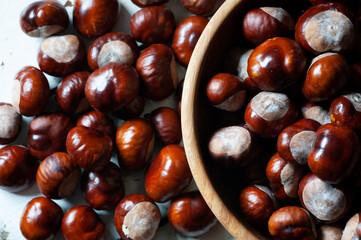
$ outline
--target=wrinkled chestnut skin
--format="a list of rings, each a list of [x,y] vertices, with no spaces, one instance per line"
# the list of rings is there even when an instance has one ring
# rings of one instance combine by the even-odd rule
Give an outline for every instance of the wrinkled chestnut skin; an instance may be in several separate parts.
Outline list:
[[[65,240],[84,240],[88,239],[105,240],[105,232],[106,230],[105,225],[98,215],[91,207],[87,206],[77,206],[71,208],[64,214],[61,225],[61,229]]]
[[[94,110],[96,111],[91,111],[82,115],[78,120],[76,126],[81,126],[93,128],[103,133],[104,133],[108,134],[113,140],[115,133],[115,128],[113,120],[106,115],[105,113],[101,112]]]
[[[82,126],[78,126],[71,129],[68,134],[66,140],[66,147],[67,151],[73,160],[82,168],[87,171],[100,171],[105,168],[108,164],[110,160],[112,153],[113,143],[111,138],[105,133],[103,133],[93,128],[86,127]]]
[[[211,227],[213,227],[217,221],[215,217],[202,197],[198,190],[192,192],[184,193],[180,195],[174,199],[169,207],[168,212],[168,218],[170,223],[175,230],[185,236],[190,237],[195,237],[203,234],[209,231]]]
[[[7,146],[0,149],[0,188],[9,192],[18,192],[24,190],[28,188],[35,182],[35,178],[37,170],[39,164],[30,154],[27,148],[20,146]]]
[[[93,72],[89,77],[85,87],[85,95],[92,107],[99,111],[106,112],[113,112],[118,110],[122,107],[132,102],[139,92],[140,81],[139,76],[135,68],[130,65],[126,64],[111,63],[101,68],[100,68]]]
[[[188,185],[192,179],[192,175],[189,168],[186,157],[185,153],[184,148],[178,145],[169,145],[164,147],[153,161],[147,171],[145,175],[145,189],[148,195],[153,201],[163,203],[168,201],[176,196],[184,190]]]
[[[124,197],[125,191],[124,186],[121,175],[121,172],[118,166],[111,162],[104,168],[104,169],[98,172],[88,172],[84,171],[82,176],[81,183],[81,188],[83,195],[85,199],[90,205],[93,209],[101,210],[110,209],[116,206],[120,200]]]
[[[355,94],[350,94],[353,96],[354,100],[358,106],[356,108],[350,100],[344,96],[341,96],[332,101],[330,108],[331,121],[334,123],[341,124],[347,126],[351,128],[356,132],[361,132],[361,116],[360,105],[361,95],[358,93],[353,93]]]
[[[29,130],[27,138],[27,145],[32,156],[39,160],[42,160],[48,156],[55,152],[60,152],[65,150],[65,140],[67,135],[70,130],[74,125],[70,118],[66,115],[62,113],[52,113],[39,116],[33,119],[30,123]]]
[[[17,137],[21,129],[22,115],[21,115],[17,112],[16,111],[11,104],[7,103],[0,102],[0,125],[2,126],[2,130],[0,127],[0,143],[1,145],[8,144],[14,141]]]
[[[30,4],[24,9],[20,15],[20,25],[23,32],[32,37],[46,37],[66,30],[69,25],[69,17],[67,12],[65,8],[62,4],[57,1],[38,1]]]
[[[149,6],[157,5],[161,5],[168,2],[170,0],[131,0],[133,3],[142,8]]]
[[[22,233],[25,238],[30,240],[49,239],[55,239],[56,234],[60,227],[63,215],[63,211],[56,203],[49,199],[44,197],[37,197],[28,202],[22,214],[20,222],[20,229]]]
[[[314,143],[308,158],[308,165],[312,172],[319,178],[324,181],[335,184],[339,183],[351,173],[355,165],[359,161],[360,155],[360,145],[358,137],[354,131],[346,126],[338,125],[330,123],[320,127],[316,132]]]
[[[150,121],[153,126],[158,140],[164,145],[177,144],[181,141],[182,137],[180,117],[178,113],[174,109],[167,107],[163,107],[155,109],[151,112],[150,117]]]
[[[49,198],[54,199],[60,199],[68,196],[74,191],[78,184],[80,180],[81,172],[79,167],[70,157],[67,153],[63,152],[56,152],[43,160],[39,166],[36,177],[37,182],[39,189],[43,195]]]
[[[184,66],[188,66],[191,56],[200,36],[205,28],[209,21],[207,18],[199,16],[192,16],[182,20],[177,26],[175,30],[172,44],[172,48],[176,56],[178,61]]]
[[[70,75],[63,79],[57,88],[56,95],[56,99],[62,111],[68,114],[78,114],[84,111],[90,107],[90,105],[85,96],[84,90],[86,82],[90,74],[90,73],[86,71],[77,72]]]
[[[146,7],[133,14],[130,20],[130,30],[133,37],[138,41],[143,43],[147,45],[159,43],[166,43],[171,37],[173,33],[176,24],[175,19],[173,12],[169,9],[163,6],[149,6],[151,7]]]
[[[119,4],[117,0],[75,0],[74,4],[73,15],[73,22],[74,26],[79,33],[83,36],[89,38],[95,38],[100,36],[110,31],[116,23],[118,17],[119,11]]]
[[[152,156],[152,152],[154,144],[154,133],[151,124],[145,120],[140,118],[136,118],[125,122],[121,125],[119,127],[116,134],[116,144],[118,151],[118,161],[119,165],[123,170],[128,171],[137,171],[143,169],[147,164]]]
[[[178,83],[178,74],[177,74],[175,58],[171,49],[167,46],[163,44],[153,44],[144,50],[140,55],[136,63],[136,67],[142,81],[142,91],[147,98],[154,100],[162,100],[170,96],[174,91]]]
[[[287,87],[294,83],[302,77],[306,66],[306,56],[301,46],[295,41],[291,39],[282,37],[277,37],[267,40],[254,49],[249,58],[247,71],[251,81],[255,83],[258,88],[265,91],[276,91]]]
[[[16,111],[23,115],[28,116],[35,116],[44,111],[48,103],[50,95],[50,89],[48,81],[44,74],[38,69],[30,66],[26,66],[20,70],[17,74],[15,78],[16,83],[14,84],[13,95],[13,100],[12,104]]]
[[[138,95],[132,102],[127,105],[123,107],[119,110],[113,113],[116,117],[126,120],[130,120],[130,119],[139,117],[143,112],[144,111],[145,103],[144,97],[142,95]]]
[[[191,13],[195,14],[196,15],[210,15],[214,14],[217,10],[223,3],[226,0],[181,0],[182,5]]]

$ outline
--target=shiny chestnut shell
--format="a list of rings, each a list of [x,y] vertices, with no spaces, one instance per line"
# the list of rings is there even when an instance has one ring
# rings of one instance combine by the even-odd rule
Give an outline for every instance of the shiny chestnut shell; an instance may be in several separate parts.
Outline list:
[[[168,2],[170,0],[131,0],[133,3],[142,8],[149,6],[158,5],[160,5]]]
[[[130,120],[130,119],[139,117],[143,112],[145,107],[145,101],[143,96],[142,95],[138,95],[132,102],[127,105],[123,107],[119,110],[113,113],[116,117],[126,120]]]
[[[222,5],[225,0],[199,0],[195,1],[193,0],[181,0],[182,5],[191,13],[197,15],[210,15],[215,13],[218,8]]]
[[[115,133],[115,128],[113,120],[109,117],[105,113],[94,110],[84,114],[78,118],[77,124],[75,125],[80,126],[81,126],[93,128],[103,133],[104,133],[108,134],[113,140]]]
[[[14,141],[17,137],[21,129],[22,117],[13,107],[11,104],[7,103],[0,103],[0,144],[8,144]]]

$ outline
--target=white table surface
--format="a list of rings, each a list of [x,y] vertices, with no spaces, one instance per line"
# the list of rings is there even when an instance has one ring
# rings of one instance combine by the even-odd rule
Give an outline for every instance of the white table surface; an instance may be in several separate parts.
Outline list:
[[[23,8],[36,0],[12,0],[10,1],[0,0],[4,3],[0,9],[0,98],[0,102],[6,102],[11,103],[11,92],[15,74],[23,67],[29,65],[38,67],[36,56],[39,45],[43,39],[29,37],[21,31],[19,23],[19,15]],[[0,189],[0,240],[15,240],[24,239],[20,231],[19,226],[20,217],[26,204],[33,198],[41,195],[35,183],[32,187],[19,193],[9,193]],[[210,232],[196,238],[186,238],[176,233],[168,223],[159,229],[155,238],[156,240],[201,239],[218,239],[223,240],[234,239],[223,227],[219,222],[212,228]],[[130,33],[129,28],[129,20],[133,13],[140,9],[129,0],[121,0],[121,5],[120,16],[117,24],[113,30]],[[123,172],[123,179],[127,195],[134,193],[145,193],[143,180],[144,170],[137,173],[129,173]],[[101,218],[106,224],[106,240],[119,239],[119,236],[115,229],[113,222],[114,210],[112,211],[97,211]],[[76,190],[69,198],[59,200],[54,201],[61,206],[64,212],[73,206],[80,205],[86,205],[78,186]],[[184,9],[179,0],[171,0],[166,5],[175,13],[177,23],[190,14]],[[173,95],[166,100],[159,102],[146,101],[146,108],[144,113],[148,113],[153,109],[162,106],[175,106],[177,98]],[[21,133],[17,140],[13,144],[19,144],[26,145],[26,138],[28,125],[32,118],[24,117],[23,120]],[[55,78],[47,75],[51,88],[55,88],[61,78]],[[184,78],[185,69],[179,66],[179,71],[180,79]],[[168,204],[159,205],[163,213],[166,212]],[[65,33],[75,33],[73,26],[71,25]],[[197,188],[193,182],[186,190],[191,190]],[[61,4],[67,2],[72,4],[75,0],[60,0]],[[72,6],[66,7],[71,19]],[[59,231],[56,239],[64,239],[60,231]],[[87,47],[91,44],[91,40],[86,40]],[[154,157],[159,150],[159,145],[153,155]],[[122,121],[118,120],[116,126],[120,125]],[[116,162],[114,156],[111,161]]]

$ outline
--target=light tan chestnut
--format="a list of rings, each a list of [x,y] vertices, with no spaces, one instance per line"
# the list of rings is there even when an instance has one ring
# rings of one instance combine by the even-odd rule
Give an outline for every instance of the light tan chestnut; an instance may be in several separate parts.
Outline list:
[[[19,133],[21,128],[21,124],[22,116],[18,113],[16,111],[12,106],[11,104],[5,103],[0,103],[0,144],[7,144],[12,142],[15,140]]]
[[[331,123],[331,120],[329,111],[328,111],[321,106],[315,104],[315,103],[308,102],[304,104],[303,104],[301,109],[302,113],[302,117],[306,119],[311,119],[316,121],[322,125],[324,125],[328,123]]]
[[[361,212],[358,213],[357,213],[351,218],[350,218],[345,227],[343,231],[341,240],[350,240],[359,239],[361,236],[361,224],[360,220],[361,216]]]
[[[320,227],[317,232],[317,235],[320,240],[340,240],[342,236],[343,228],[339,227],[341,226],[333,225],[324,225]]]

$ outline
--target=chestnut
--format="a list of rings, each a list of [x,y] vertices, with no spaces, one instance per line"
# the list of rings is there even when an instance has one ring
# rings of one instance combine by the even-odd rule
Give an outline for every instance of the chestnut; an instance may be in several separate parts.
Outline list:
[[[132,102],[138,94],[140,85],[139,76],[135,68],[128,64],[110,63],[105,66],[94,71],[89,77],[86,83],[85,90],[85,95],[92,107],[99,111],[106,112],[113,112],[118,110],[122,107]]]
[[[244,117],[248,127],[254,132],[259,135],[266,137],[274,137],[278,135],[284,128],[290,125],[296,121],[298,115],[298,111],[294,103],[289,99],[287,95],[281,93],[265,92],[260,92],[250,101],[246,109]]]
[[[62,36],[54,36],[46,38],[41,44],[38,53],[37,59],[39,66],[42,71],[54,76],[63,77],[75,72],[81,68],[85,60],[86,56],[86,52],[84,42],[78,36],[74,35],[66,35]]]
[[[361,212],[357,213],[350,218],[346,224],[346,225],[342,233],[342,240],[351,240],[361,238],[361,228],[360,221],[361,215],[360,217]]]
[[[264,91],[276,91],[287,87],[291,85],[301,78],[306,68],[306,56],[301,46],[297,42],[292,39],[281,37],[275,37],[265,41],[255,48],[248,60],[248,65],[247,72],[252,82],[254,82],[257,87]]]
[[[56,152],[44,159],[39,166],[36,176],[37,183],[40,190],[43,195],[49,198],[54,199],[59,199],[64,198],[68,196],[73,193],[78,184],[80,179],[81,173],[79,166],[70,157],[68,153],[62,152]]]
[[[110,31],[116,23],[118,16],[120,7],[117,0],[74,0],[73,17],[73,22],[74,26],[79,33],[83,36],[89,38],[95,38],[100,36]]]
[[[120,201],[116,208],[114,218],[114,223],[117,231],[122,239],[131,240],[141,239],[144,240],[149,240],[153,239],[155,235],[159,225],[161,218],[161,214],[157,205],[154,204],[153,201],[146,196],[142,194],[133,194],[125,197]]]
[[[67,134],[74,125],[70,118],[66,115],[62,113],[52,113],[39,116],[33,119],[30,123],[27,139],[27,145],[32,156],[39,160],[42,160],[48,156],[55,152],[60,152],[65,150],[65,142]]]
[[[308,158],[308,166],[315,175],[322,180],[330,183],[337,184],[347,177],[353,170],[360,157],[360,145],[358,137],[352,129],[346,126],[338,125],[331,123],[319,127],[316,132],[313,145]]]
[[[290,37],[294,31],[295,27],[295,22],[291,15],[287,11],[282,8],[276,7],[260,7],[247,12],[243,20],[242,28],[244,37],[253,44],[258,45],[266,40],[270,38],[277,37]]]
[[[334,225],[324,225],[320,227],[317,232],[318,239],[323,240],[341,240],[343,230],[341,227]]]
[[[20,15],[20,25],[23,32],[32,37],[47,37],[54,34],[61,32],[67,29],[69,25],[69,17],[67,12],[64,6],[59,2],[55,0],[51,1],[48,0],[44,1],[40,1],[34,2],[30,4],[24,8]]]
[[[84,90],[86,82],[90,74],[89,72],[85,71],[76,72],[68,76],[61,81],[57,88],[56,95],[56,99],[62,111],[68,114],[78,114],[88,109],[90,105],[85,96]]]
[[[185,236],[190,237],[195,237],[203,234],[207,232],[216,224],[217,220],[202,197],[199,191],[194,191],[181,194],[173,200],[168,210],[168,219],[172,227],[178,232]]]
[[[166,43],[171,38],[176,24],[175,21],[175,16],[171,10],[163,6],[149,6],[142,9],[133,14],[130,20],[130,30],[133,37],[138,41],[143,43],[147,45],[159,43]]]
[[[152,127],[146,120],[140,118],[136,118],[125,122],[119,126],[116,135],[116,143],[118,151],[118,161],[119,165],[123,170],[128,171],[137,171],[144,168],[150,160],[152,154],[154,143],[154,135]]]
[[[88,172],[84,171],[82,176],[81,183],[81,189],[85,199],[90,205],[93,209],[101,210],[110,209],[116,206],[120,200],[124,197],[125,191],[124,186],[121,175],[121,171],[118,166],[111,162],[104,168],[104,169],[98,172]]]
[[[20,146],[6,146],[0,149],[0,188],[9,192],[18,192],[26,189],[30,187],[35,181],[36,174],[37,170],[39,164],[30,154],[27,148]]]
[[[84,114],[81,116],[79,118],[76,125],[81,126],[93,128],[107,134],[113,139],[115,134],[115,128],[113,120],[104,113],[103,112],[95,111],[95,110]]]
[[[153,44],[144,50],[140,55],[136,63],[136,67],[140,75],[143,84],[142,89],[145,96],[146,97],[153,100],[162,100],[170,96],[174,91],[178,83],[178,75],[176,67],[176,62],[172,50],[167,46],[163,44]]]
[[[13,142],[17,137],[20,131],[21,127],[22,116],[17,112],[16,111],[11,104],[5,103],[0,102],[0,144],[7,144]]]
[[[184,66],[188,66],[191,57],[194,49],[197,43],[199,38],[209,21],[207,18],[199,16],[192,16],[182,20],[177,26],[174,32],[174,35],[172,43],[172,48],[176,56],[178,61]]]
[[[274,239],[289,239],[300,240],[305,239],[312,240],[316,240],[316,232],[315,225],[312,219],[307,211],[302,208],[295,206],[287,206],[281,208],[273,213],[270,218],[268,222],[268,228],[269,232]]]
[[[190,170],[188,164],[186,157],[184,148],[178,145],[168,145],[163,148],[153,161],[148,169],[145,174],[145,189],[148,195],[153,201],[163,203],[168,201],[176,196],[182,192],[189,184],[192,179],[192,175]]]
[[[267,226],[268,220],[272,213],[276,210],[278,206],[277,201],[272,191],[268,187],[259,185],[252,185],[244,188],[239,196],[239,200],[240,208],[243,214],[248,221],[258,226]]]
[[[180,117],[176,110],[168,107],[161,107],[152,111],[150,115],[150,121],[155,129],[155,134],[160,141],[163,145],[178,144],[182,140],[181,121]]]
[[[119,110],[113,113],[116,117],[126,120],[130,120],[130,119],[139,117],[143,112],[145,107],[145,101],[143,96],[142,95],[138,95],[132,102],[127,105],[123,107]]]
[[[48,103],[50,95],[50,89],[48,81],[44,74],[38,69],[34,67],[30,66],[26,66],[19,71],[16,76],[12,91],[12,105],[17,112],[23,115],[28,116],[35,116],[44,111]]]
[[[81,240],[90,239],[105,240],[105,233],[106,229],[104,223],[98,215],[91,207],[87,206],[76,206],[69,209],[64,215],[61,224],[61,229],[65,240]]]
[[[306,102],[308,103],[303,104],[301,109],[303,118],[315,120],[316,121],[322,125],[324,125],[328,123],[331,123],[330,113],[325,109],[323,107],[310,102]]]
[[[210,15],[214,14],[217,10],[223,3],[226,0],[195,0],[197,1],[191,0],[181,0],[182,5],[191,13],[197,15]]]
[[[122,32],[112,32],[104,35],[98,38],[93,42],[89,48],[88,53],[88,63],[93,72],[94,71],[112,62],[119,63],[133,64],[138,57],[139,53],[138,47],[135,41],[131,36],[126,33]]]
[[[44,197],[37,197],[28,202],[22,214],[20,222],[20,229],[22,234],[25,238],[30,240],[47,239],[55,239],[56,234],[60,227],[63,215],[63,211],[56,203],[49,199]]]
[[[208,83],[206,91],[208,99],[213,106],[220,109],[227,111],[236,111],[240,110],[243,106],[245,101],[246,95],[246,90],[239,77],[226,73],[219,73],[212,77]]]
[[[142,8],[145,7],[155,5],[160,5],[168,2],[170,0],[131,0],[133,3]]]

